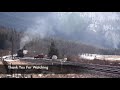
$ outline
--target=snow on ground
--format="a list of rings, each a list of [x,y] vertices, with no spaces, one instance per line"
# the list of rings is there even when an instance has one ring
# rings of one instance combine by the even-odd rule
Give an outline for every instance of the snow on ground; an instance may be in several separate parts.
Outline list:
[[[7,56],[2,56],[3,59],[8,58],[13,56],[10,55],[5,55]],[[13,54],[14,57],[18,55],[17,54]]]
[[[2,57],[3,59],[11,57],[11,55],[7,55]]]
[[[106,58],[106,60],[112,61],[117,60],[115,61],[120,61],[120,58]]]
[[[83,54],[79,57],[85,59],[92,60],[96,58],[96,59],[100,59],[98,58],[102,59],[104,57],[102,55],[94,54]]]
[[[7,56],[3,56],[2,59],[5,61],[18,61],[20,59],[14,58],[14,60],[12,60],[12,56],[10,55],[5,55]],[[13,57],[17,56],[17,54],[13,54]]]
[[[14,59],[14,60],[7,58],[9,59],[4,59],[4,61],[18,61],[20,59]]]
[[[22,57],[24,58],[20,58],[23,59],[34,59],[34,57]]]
[[[105,55],[93,54],[89,54],[88,53],[80,55],[80,58],[87,59],[87,60],[91,60],[98,59],[103,60],[116,61],[120,61],[120,55]]]

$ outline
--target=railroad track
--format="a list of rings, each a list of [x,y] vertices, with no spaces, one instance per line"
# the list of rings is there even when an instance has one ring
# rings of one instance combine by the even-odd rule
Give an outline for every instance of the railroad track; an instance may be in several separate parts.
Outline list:
[[[116,66],[102,65],[88,65],[83,68],[86,68],[88,70],[90,70],[102,72],[112,74],[119,75],[120,77],[120,67]]]
[[[85,69],[90,70],[102,72],[113,74],[119,75],[120,77],[120,66],[114,66],[106,65],[92,64],[83,64],[75,62],[68,61],[60,63],[59,61],[51,61],[55,64],[59,64],[66,65],[79,66],[81,66]],[[49,62],[48,60],[47,62]]]
[[[68,65],[77,66],[81,66],[85,69],[90,70],[102,72],[113,74],[119,75],[120,77],[120,66],[115,66],[105,65],[93,64],[89,64],[74,62],[68,61],[64,62],[61,60],[56,60],[58,61],[54,60],[45,60],[42,62],[53,63],[53,65],[57,65],[55,64],[62,65]]]
[[[114,66],[106,65],[92,64],[88,64],[75,62],[67,61],[65,62],[61,59],[56,60],[46,59],[30,59],[32,60],[27,59],[23,59],[20,61],[24,60],[22,61],[30,61],[34,63],[36,65],[40,65],[38,64],[43,62],[47,64],[48,65],[66,65],[75,66],[79,66],[83,67],[83,69],[95,71],[103,72],[112,74],[119,75],[120,77],[120,66]],[[8,64],[5,60],[3,63],[4,65],[8,65]]]

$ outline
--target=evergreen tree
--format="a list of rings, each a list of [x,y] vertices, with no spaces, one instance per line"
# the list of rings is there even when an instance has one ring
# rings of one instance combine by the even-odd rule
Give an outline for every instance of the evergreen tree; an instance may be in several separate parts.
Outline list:
[[[52,41],[49,49],[48,56],[48,57],[52,58],[53,55],[57,55],[55,56],[59,57],[58,49],[56,47],[54,41]]]

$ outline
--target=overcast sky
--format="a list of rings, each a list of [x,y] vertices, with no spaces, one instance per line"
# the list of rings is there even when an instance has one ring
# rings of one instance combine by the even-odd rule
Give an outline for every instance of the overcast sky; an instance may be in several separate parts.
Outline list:
[[[39,24],[40,21],[47,20],[47,22],[51,22],[51,24],[55,24],[59,22],[59,24],[63,24],[62,23],[69,25],[79,24],[81,21],[81,19],[84,19],[84,22],[85,20],[87,24],[87,20],[91,20],[92,21],[88,23],[90,24],[94,24],[94,25],[90,25],[91,27],[94,26],[95,28],[95,25],[99,24],[107,23],[108,25],[108,23],[112,25],[111,22],[108,21],[110,21],[115,22],[113,23],[117,22],[118,19],[119,21],[119,17],[120,13],[116,12],[0,12],[0,23],[1,25],[3,21],[4,22],[8,24],[12,24],[13,25],[17,23],[21,25],[26,26],[24,25],[28,26],[28,24]],[[72,20],[74,22],[70,23],[72,22],[68,22]]]

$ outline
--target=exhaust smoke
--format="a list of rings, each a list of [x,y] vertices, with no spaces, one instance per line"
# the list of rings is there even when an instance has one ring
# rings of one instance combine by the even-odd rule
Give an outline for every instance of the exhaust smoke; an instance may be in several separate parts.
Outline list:
[[[95,34],[94,35],[100,34],[98,35],[102,36],[98,38],[100,38],[103,37],[108,44],[113,45],[112,47],[117,49],[120,42],[120,40],[118,39],[120,36],[120,25],[119,27],[120,19],[120,13],[114,12],[50,12],[46,12],[44,16],[43,14],[41,18],[40,16],[35,18],[32,23],[34,24],[28,28],[27,29],[24,33],[23,37],[21,38],[20,47],[21,49],[28,43],[33,40],[37,38],[43,38],[49,35],[54,35],[57,33],[54,31],[58,31],[64,33],[65,35],[72,36],[73,34],[74,33],[81,33],[81,31],[88,31]],[[87,38],[82,38],[84,40],[81,40],[81,38],[79,38],[77,39],[79,40],[83,41]],[[104,43],[104,40],[100,40],[103,41],[100,43]],[[95,42],[98,43],[97,39]],[[90,39],[89,41],[94,41]],[[75,34],[73,35],[76,36]],[[85,35],[88,36],[90,35]],[[72,38],[74,37],[70,37]],[[88,37],[87,39],[89,39]]]

